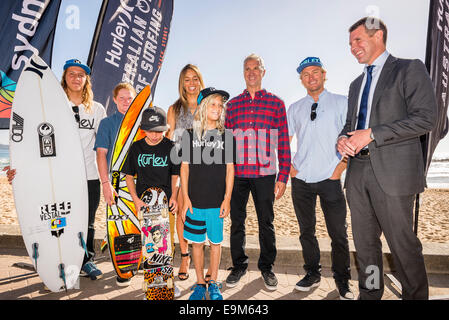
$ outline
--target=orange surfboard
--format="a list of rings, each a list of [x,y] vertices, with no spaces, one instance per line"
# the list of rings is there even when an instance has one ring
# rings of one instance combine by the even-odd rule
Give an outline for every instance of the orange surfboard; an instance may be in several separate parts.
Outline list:
[[[128,279],[134,276],[138,269],[142,259],[141,231],[137,213],[133,202],[125,181],[125,175],[121,171],[127,156],[129,148],[133,142],[141,139],[145,137],[144,132],[139,128],[142,114],[144,109],[148,107],[152,107],[151,91],[150,86],[146,86],[135,98],[125,115],[117,135],[112,153],[110,166],[112,181],[112,185],[118,194],[115,198],[115,205],[107,206],[107,215],[106,220],[107,224],[108,244],[111,258],[116,272],[118,276],[124,279]]]

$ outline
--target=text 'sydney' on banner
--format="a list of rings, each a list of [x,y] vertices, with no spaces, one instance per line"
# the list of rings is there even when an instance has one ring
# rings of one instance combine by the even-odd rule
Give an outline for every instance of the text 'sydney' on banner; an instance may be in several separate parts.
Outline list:
[[[39,55],[50,66],[56,22],[61,2],[60,0],[23,1],[17,0],[9,0],[7,1],[0,1],[0,42],[2,46],[0,57],[0,129],[9,129],[12,104],[16,88],[16,84],[24,66],[33,54]]]

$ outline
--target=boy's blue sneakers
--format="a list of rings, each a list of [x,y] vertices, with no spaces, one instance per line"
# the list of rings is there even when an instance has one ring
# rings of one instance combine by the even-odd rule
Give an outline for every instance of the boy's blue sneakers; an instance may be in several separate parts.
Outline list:
[[[196,284],[193,286],[192,286],[191,290],[193,290],[193,292],[189,298],[189,300],[206,300],[206,285]]]
[[[220,291],[221,287],[222,288],[221,284],[220,284],[213,280],[210,280],[209,283],[207,291],[209,295],[210,300],[223,300],[223,297]],[[189,298],[189,300],[206,300],[206,285],[199,284],[195,284],[191,289],[193,292]]]
[[[209,282],[208,291],[210,299],[211,300],[223,300],[223,297],[220,291],[220,290],[222,287],[221,283],[219,284],[217,284],[214,280],[210,280]]]

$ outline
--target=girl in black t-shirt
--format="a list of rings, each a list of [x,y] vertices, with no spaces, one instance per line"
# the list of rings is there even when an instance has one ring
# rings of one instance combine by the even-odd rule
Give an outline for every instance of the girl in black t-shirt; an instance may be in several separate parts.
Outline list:
[[[231,132],[224,129],[224,118],[225,112],[224,103],[229,97],[228,92],[207,88],[200,92],[198,99],[199,109],[195,117],[192,130],[187,131],[187,135],[183,135],[182,148],[181,181],[184,203],[180,214],[185,222],[184,229],[184,238],[192,242],[193,260],[197,277],[197,284],[192,288],[193,292],[189,300],[204,300],[206,296],[206,283],[204,275],[204,242],[208,239],[210,243],[210,279],[207,290],[211,300],[223,300],[218,283],[216,283],[221,252],[221,243],[223,239],[223,219],[230,214],[230,202],[234,178],[234,140]]]

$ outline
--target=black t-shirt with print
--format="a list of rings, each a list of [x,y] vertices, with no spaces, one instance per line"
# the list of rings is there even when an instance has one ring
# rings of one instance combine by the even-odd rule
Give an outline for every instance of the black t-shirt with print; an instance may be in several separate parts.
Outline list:
[[[168,199],[171,197],[171,175],[179,175],[180,165],[175,165],[171,160],[170,153],[174,145],[172,141],[164,137],[159,144],[152,146],[147,143],[144,138],[133,143],[130,148],[127,158],[122,168],[122,172],[128,175],[133,175],[137,174],[136,191],[138,196],[140,197],[144,191],[150,187],[161,187],[165,192]]]
[[[226,164],[235,162],[235,141],[231,130],[226,130],[221,135],[217,129],[207,131],[205,138],[200,140],[192,130],[186,130],[182,138],[181,148],[182,152],[182,161],[189,163],[188,193],[193,207],[202,209],[207,208],[219,208],[224,198],[226,183]],[[185,152],[187,147],[190,152]]]

